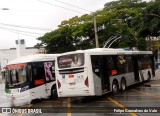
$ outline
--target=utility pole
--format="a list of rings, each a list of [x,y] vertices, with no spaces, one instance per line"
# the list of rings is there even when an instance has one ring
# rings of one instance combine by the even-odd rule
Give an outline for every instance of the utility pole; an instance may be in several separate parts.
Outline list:
[[[94,22],[94,26],[95,36],[96,48],[99,48],[98,36],[97,31],[96,18],[95,13],[93,13]]]

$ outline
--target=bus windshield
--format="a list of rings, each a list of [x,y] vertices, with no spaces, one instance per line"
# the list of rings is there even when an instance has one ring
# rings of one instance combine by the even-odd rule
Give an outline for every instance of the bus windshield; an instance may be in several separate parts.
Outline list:
[[[26,82],[27,81],[26,74],[26,70],[27,64],[16,64],[12,65],[7,65],[6,68],[6,87],[9,87],[13,88],[18,86]]]
[[[72,54],[61,56],[60,56],[57,58],[58,62],[58,67],[62,69],[63,68],[69,68],[83,66],[84,64],[84,54],[82,53],[78,53],[76,54]]]

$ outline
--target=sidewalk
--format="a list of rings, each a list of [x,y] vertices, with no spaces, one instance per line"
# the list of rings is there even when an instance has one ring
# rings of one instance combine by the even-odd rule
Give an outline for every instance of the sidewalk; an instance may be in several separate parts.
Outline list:
[[[150,82],[149,82],[144,85],[150,87],[153,86],[160,87],[160,69],[157,69],[155,72],[155,77],[152,78]]]

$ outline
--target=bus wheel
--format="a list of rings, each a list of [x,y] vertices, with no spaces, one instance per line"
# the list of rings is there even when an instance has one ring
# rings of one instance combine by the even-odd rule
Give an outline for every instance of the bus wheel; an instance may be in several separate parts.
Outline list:
[[[57,85],[53,85],[51,89],[51,98],[58,98],[56,86]]]
[[[112,84],[112,90],[113,94],[117,94],[119,91],[119,89],[118,82],[114,80]]]
[[[124,91],[126,90],[126,81],[123,77],[121,80],[121,90]]]
[[[149,82],[151,78],[151,74],[152,73],[148,72],[148,80],[147,81]]]

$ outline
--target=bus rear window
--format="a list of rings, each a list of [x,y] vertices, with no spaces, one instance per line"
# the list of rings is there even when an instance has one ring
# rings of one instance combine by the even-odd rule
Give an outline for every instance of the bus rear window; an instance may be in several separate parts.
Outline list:
[[[58,61],[58,67],[61,68],[69,68],[83,66],[84,64],[84,54],[83,53],[79,53],[77,54],[72,54],[61,56],[60,55],[57,59]]]

